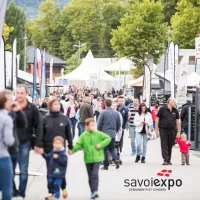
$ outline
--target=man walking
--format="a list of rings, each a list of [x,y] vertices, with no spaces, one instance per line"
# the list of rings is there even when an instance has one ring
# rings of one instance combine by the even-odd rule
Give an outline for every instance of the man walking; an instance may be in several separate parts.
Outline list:
[[[94,118],[93,109],[92,105],[91,104],[91,99],[90,97],[86,97],[80,108],[80,119],[79,124],[81,129],[81,133],[83,133],[85,130],[85,120],[89,118]]]
[[[136,128],[134,124],[134,119],[135,115],[138,111],[139,105],[139,99],[137,99],[135,98],[133,103],[129,104],[128,109],[130,118],[129,119],[129,133],[131,140],[131,148],[132,150],[131,155],[136,155],[136,134],[135,130]]]
[[[122,152],[123,144],[124,131],[125,131],[127,125],[128,119],[128,110],[125,106],[125,104],[124,106],[125,101],[123,96],[119,96],[118,99],[118,109],[117,109],[121,114],[123,119],[122,128],[122,135],[120,143],[120,152]]]
[[[177,109],[175,108],[176,104],[176,100],[174,98],[170,98],[168,101],[168,105],[166,106],[161,107],[157,115],[156,122],[156,133],[157,135],[160,134],[161,142],[161,146],[162,156],[164,160],[163,166],[164,165],[172,165],[171,160],[172,148],[174,144],[175,138],[175,128],[177,128],[177,134],[180,134],[180,128],[179,113]]]
[[[189,118],[188,120],[189,114],[189,107],[193,106],[192,105],[192,102],[188,100],[187,103],[182,106],[180,117],[181,119],[181,128],[184,129],[184,133],[186,134],[188,139],[190,140],[190,138],[188,138],[188,126]]]
[[[20,108],[19,104],[15,101],[14,100],[14,96],[12,92],[8,90],[5,90],[4,93],[7,99],[6,106],[7,110],[9,111],[9,115],[10,115],[13,121],[13,135],[15,139],[15,142],[13,146],[9,148],[9,151],[11,158],[13,166],[16,166],[17,162],[17,158],[19,149],[19,139],[18,139],[16,127],[19,127],[23,129],[27,128],[27,120],[25,115],[23,111],[20,110]],[[13,186],[13,197],[16,197],[17,195],[17,191],[14,183]],[[15,168],[13,171],[13,182],[14,180],[15,172]]]
[[[121,126],[121,122],[119,113],[111,108],[112,104],[112,100],[110,99],[106,99],[105,102],[106,109],[101,113],[98,120],[97,127],[98,130],[103,132],[110,136],[112,138],[111,142],[104,150],[105,157],[104,164],[104,168],[101,169],[108,170],[109,165],[108,154],[108,150],[109,150],[116,165],[117,170],[119,167],[119,160],[115,147],[115,141],[116,133],[119,132]]]
[[[24,112],[26,116],[28,125],[26,129],[22,128],[20,128],[22,127],[17,125],[17,132],[20,144],[19,147],[18,157],[18,161],[20,172],[19,183],[19,187],[18,191],[16,188],[18,199],[24,199],[25,197],[25,193],[27,185],[28,177],[29,155],[31,147],[31,142],[32,144],[32,148],[34,145],[34,150],[38,153],[42,153],[43,149],[42,148],[43,144],[42,139],[42,130],[38,110],[36,106],[28,101],[26,97],[28,93],[28,91],[25,85],[21,84],[18,84],[16,90],[16,100],[19,104],[20,107]],[[14,170],[15,168],[17,166],[14,166]]]

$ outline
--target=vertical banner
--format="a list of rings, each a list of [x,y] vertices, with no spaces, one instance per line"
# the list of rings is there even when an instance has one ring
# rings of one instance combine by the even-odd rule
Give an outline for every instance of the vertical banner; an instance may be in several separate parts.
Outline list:
[[[42,60],[42,67],[41,82],[41,98],[45,98],[46,94],[46,64],[45,53],[46,53],[44,49]]]
[[[16,89],[17,81],[17,39],[15,39],[13,43],[13,49],[12,64],[12,90],[15,90]]]
[[[6,64],[6,89],[12,89],[12,53],[11,51],[7,51],[5,52],[6,60],[5,58]]]
[[[53,82],[53,61],[54,63],[53,59],[53,57],[50,62],[50,82],[48,83],[52,84]]]
[[[179,83],[178,82],[179,72],[179,65],[178,67],[179,63],[178,61],[179,55],[179,48],[178,44],[175,44],[175,84]]]
[[[2,34],[4,23],[5,11],[6,13],[7,0],[1,0],[0,3],[0,36],[2,36]],[[1,44],[2,40],[0,40],[0,46],[1,48]]]
[[[196,65],[195,70],[198,75],[200,75],[200,37],[196,37],[198,38],[195,38],[195,44],[196,58]]]
[[[0,91],[6,90],[5,89],[5,78],[6,74],[5,69],[5,47],[4,40],[1,36],[1,40],[0,53]]]
[[[175,96],[175,45],[173,41],[171,41],[168,48],[168,67],[170,74],[171,90],[171,97],[174,98]]]
[[[179,74],[178,78],[177,93],[177,105],[182,105],[186,102],[187,98],[187,81],[188,77],[187,72],[188,63],[185,62],[185,63],[182,64],[182,62],[179,66]]]
[[[39,80],[39,88],[41,94],[41,82],[42,68],[42,62],[41,53],[40,49],[37,49],[37,76]]]
[[[32,97],[33,103],[34,101],[37,97],[37,61],[38,61],[37,57],[38,53],[37,53],[39,49],[36,48],[34,52],[34,62],[33,77],[33,92]]]
[[[144,82],[145,82],[146,91],[145,95],[146,95],[145,97],[146,101],[146,105],[149,109],[150,107],[150,102],[151,88],[151,74],[149,66],[145,65],[145,78]]]

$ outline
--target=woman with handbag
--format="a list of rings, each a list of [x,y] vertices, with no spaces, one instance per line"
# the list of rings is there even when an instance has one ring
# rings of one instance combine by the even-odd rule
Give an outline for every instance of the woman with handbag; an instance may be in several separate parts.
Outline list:
[[[146,154],[147,150],[147,141],[148,143],[147,135],[149,132],[149,130],[152,126],[152,117],[151,113],[149,113],[147,108],[145,104],[143,103],[141,103],[138,110],[138,114],[137,112],[134,119],[134,124],[136,127],[136,140],[137,146],[136,144],[137,152],[137,156],[135,161],[136,163],[140,161],[140,160],[141,148],[142,150],[142,156],[141,163],[145,163]],[[143,145],[143,149],[142,147]]]

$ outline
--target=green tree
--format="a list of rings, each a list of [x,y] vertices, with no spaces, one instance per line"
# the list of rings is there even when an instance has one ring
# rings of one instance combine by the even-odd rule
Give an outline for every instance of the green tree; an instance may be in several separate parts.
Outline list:
[[[3,31],[3,35],[5,42],[9,39],[9,37],[10,33],[14,31],[14,27],[11,27],[7,26],[4,22]],[[11,50],[11,45],[9,44],[6,45],[6,50]]]
[[[195,38],[200,31],[200,1],[198,0],[181,0],[177,8],[178,12],[173,16],[171,20],[172,34],[172,39],[181,46],[179,47],[181,48],[190,48],[194,49],[195,45]]]
[[[52,0],[46,0],[45,2],[40,5],[40,16],[36,19],[32,21],[28,21],[28,29],[30,33],[31,34],[29,34],[34,45],[40,48],[45,48],[48,52],[58,56],[62,57],[62,53],[60,49],[60,43],[63,31],[64,31],[64,24],[62,24],[61,17],[60,8],[58,4],[57,4]]]
[[[164,50],[165,43],[167,39],[167,25],[162,21],[164,20],[163,7],[162,3],[160,1],[156,2],[149,0],[145,0],[142,2],[137,2],[131,6],[131,9],[128,14],[126,14],[124,18],[121,19],[121,24],[117,30],[113,30],[112,33],[113,37],[111,41],[113,48],[117,53],[120,58],[125,56],[131,59],[134,62],[136,69],[132,71],[134,76],[137,77],[143,73],[144,65],[149,58],[153,57],[156,64],[159,60],[160,56],[163,54]],[[141,72],[136,74],[134,71]]]
[[[23,9],[15,4],[14,0],[12,0],[9,4],[7,10],[6,9],[5,23],[10,27],[14,27],[14,30],[10,33],[9,38],[6,42],[6,45],[10,45],[12,47],[13,42],[16,37],[17,39],[17,53],[20,54],[20,69],[23,69],[24,64],[24,40],[23,40],[26,30],[26,17]]]
[[[165,18],[165,22],[169,22],[167,23],[170,24],[171,17],[177,12],[177,8],[176,10],[177,4],[180,0],[162,0],[162,2],[164,6],[164,12]]]
[[[111,30],[116,29],[119,24],[119,20],[124,14],[125,10],[125,6],[121,0],[74,0],[64,8],[62,12],[63,18],[68,18],[67,33],[70,29],[74,41],[81,41],[82,43],[86,43],[88,47],[93,51],[95,55],[102,56],[110,56],[114,54],[110,43],[111,35]]]

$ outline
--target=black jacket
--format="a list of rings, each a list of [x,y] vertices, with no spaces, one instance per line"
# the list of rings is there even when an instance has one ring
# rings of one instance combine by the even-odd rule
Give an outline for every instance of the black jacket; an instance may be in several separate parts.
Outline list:
[[[17,133],[17,131],[16,127],[18,127],[22,129],[26,129],[27,127],[27,120],[24,112],[22,111],[18,111],[16,112],[10,111],[9,114],[11,117],[13,121],[13,135],[15,139],[15,141],[13,146],[9,148],[9,152],[11,156],[11,157],[16,156],[16,154],[18,151],[19,141]]]
[[[43,122],[43,133],[44,151],[47,153],[49,153],[53,148],[52,144],[53,142],[54,137],[59,136],[63,137],[64,139],[68,141],[68,148],[71,149],[72,149],[72,136],[71,129],[68,118],[61,113],[50,112],[44,119]],[[66,144],[65,145],[66,147]]]
[[[184,104],[182,107],[180,116],[181,120],[182,124],[181,122],[181,127],[184,128],[188,128],[188,122],[189,108],[190,107],[193,105],[189,104]]]
[[[44,153],[43,156],[47,161],[47,171],[48,177],[61,178],[65,178],[66,171],[67,167],[67,159],[66,150],[64,149],[59,152],[57,152],[53,150],[49,153],[48,154]],[[58,156],[58,159],[54,159],[53,156],[55,154],[59,155]]]
[[[27,128],[22,128],[21,126],[17,125],[17,132],[20,143],[24,143],[28,141],[34,141],[34,146],[41,147],[43,147],[42,138],[42,124],[40,119],[39,114],[37,107],[33,104],[29,102],[28,102],[26,107],[23,110],[26,116],[28,125],[27,124]]]

